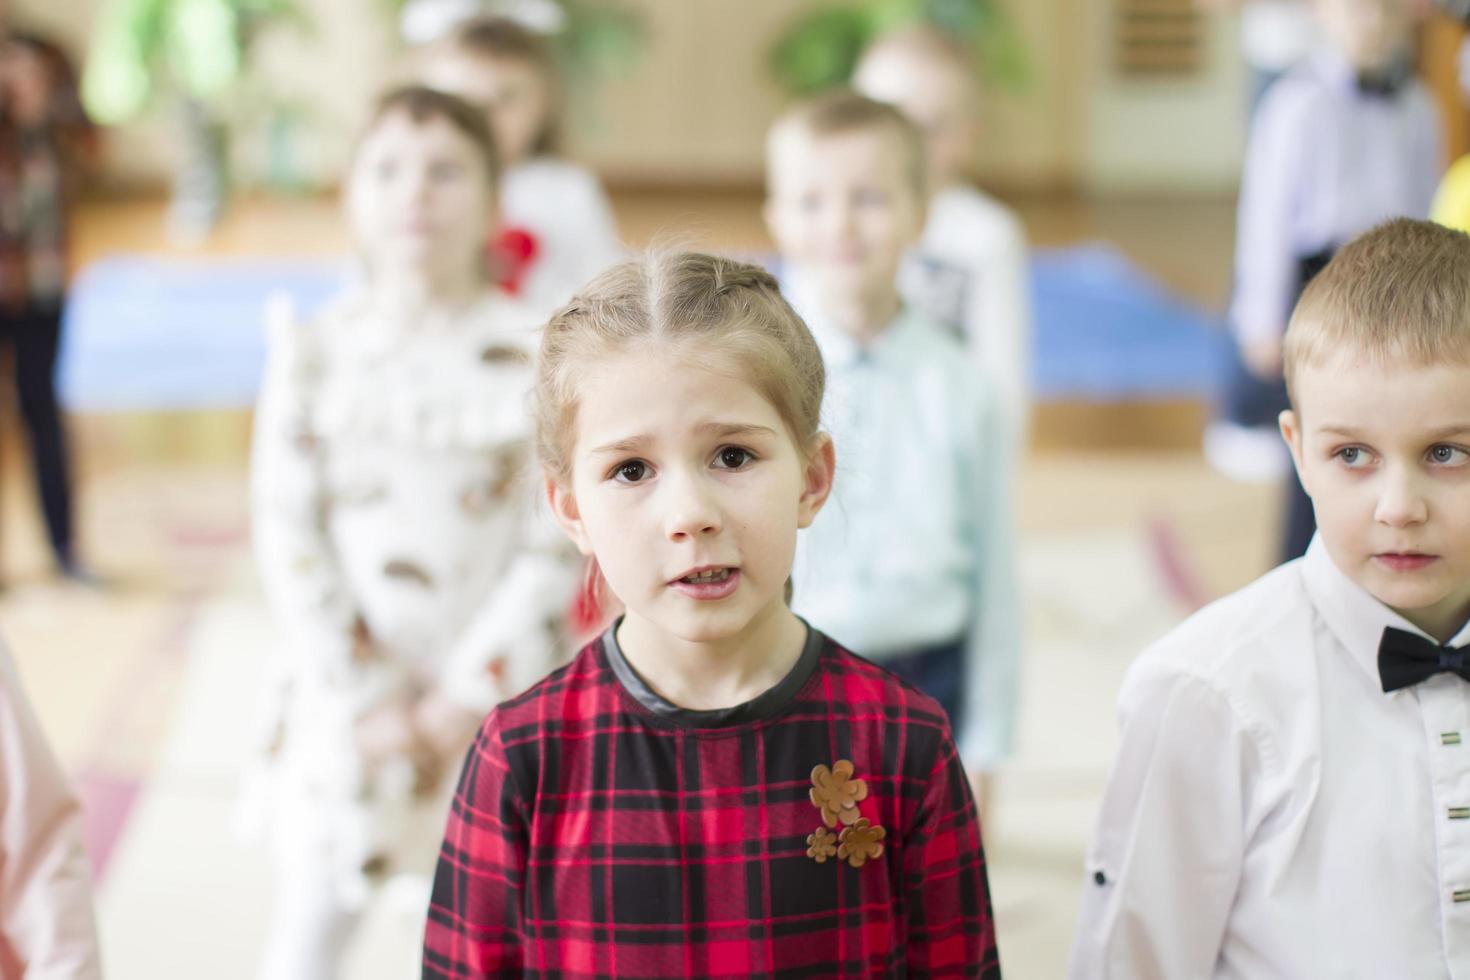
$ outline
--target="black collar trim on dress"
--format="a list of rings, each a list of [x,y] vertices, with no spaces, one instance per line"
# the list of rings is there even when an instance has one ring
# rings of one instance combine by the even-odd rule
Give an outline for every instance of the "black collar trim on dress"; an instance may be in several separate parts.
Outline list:
[[[797,662],[781,681],[753,699],[731,707],[706,710],[688,709],[670,702],[654,691],[627,661],[616,639],[617,630],[622,621],[620,617],[602,636],[602,648],[609,665],[625,691],[647,710],[658,717],[683,727],[706,729],[725,728],[770,719],[785,710],[814,674],[827,641],[823,633],[806,624],[807,638]]]

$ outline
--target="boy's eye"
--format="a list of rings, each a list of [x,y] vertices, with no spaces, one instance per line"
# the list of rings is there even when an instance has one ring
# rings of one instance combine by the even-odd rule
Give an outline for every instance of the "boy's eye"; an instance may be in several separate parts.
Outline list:
[[[1470,461],[1470,452],[1455,446],[1447,445],[1436,445],[1429,451],[1429,457],[1435,464],[1443,466],[1460,466]]]
[[[619,464],[613,472],[612,477],[618,482],[630,484],[641,482],[647,477],[650,469],[646,463],[638,460],[633,460]]]
[[[753,454],[744,448],[731,446],[722,448],[717,455],[718,462],[722,468],[731,469],[739,469],[745,466],[754,459]]]
[[[1360,468],[1366,465],[1369,460],[1368,452],[1359,447],[1349,447],[1338,450],[1334,455],[1350,468]]]

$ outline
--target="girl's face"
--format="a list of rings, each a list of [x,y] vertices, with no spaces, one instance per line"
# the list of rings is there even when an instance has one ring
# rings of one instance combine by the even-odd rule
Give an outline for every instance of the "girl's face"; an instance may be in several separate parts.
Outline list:
[[[709,643],[737,639],[774,612],[785,610],[784,589],[793,563],[797,530],[809,525],[830,492],[833,468],[831,441],[821,435],[810,453],[800,451],[776,409],[736,372],[711,369],[709,360],[675,356],[667,351],[621,353],[589,367],[581,385],[570,486],[549,485],[554,513],[584,554],[594,555],[610,587],[632,615],[683,641]]]
[[[493,192],[483,159],[472,141],[442,117],[416,122],[405,112],[392,112],[379,121],[360,146],[350,175],[347,202],[349,217],[358,243],[374,270],[387,268],[433,275],[479,268],[490,229]]]
[[[1353,67],[1360,71],[1380,71],[1389,67],[1411,44],[1413,21],[1409,0],[1318,0],[1317,13],[1325,33],[1342,50]]]
[[[548,121],[550,109],[550,94],[540,71],[529,61],[507,58],[494,58],[451,52],[430,61],[424,72],[424,80],[429,86],[459,97],[485,111],[504,164],[508,167],[524,162],[531,157]]]
[[[39,53],[23,45],[7,45],[0,56],[0,72],[9,109],[16,121],[24,125],[38,125],[45,122],[49,114],[53,93],[53,82],[50,68]]]

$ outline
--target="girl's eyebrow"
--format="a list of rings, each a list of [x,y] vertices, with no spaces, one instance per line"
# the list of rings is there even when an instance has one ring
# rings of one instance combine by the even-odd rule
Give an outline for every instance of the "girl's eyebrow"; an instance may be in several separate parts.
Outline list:
[[[777,432],[769,427],[760,425],[725,422],[707,422],[696,427],[696,431],[703,433],[709,433],[723,437],[761,435],[775,436]]]
[[[626,438],[591,449],[589,453],[593,455],[612,454],[622,454],[636,452],[650,441],[650,437],[645,435],[639,435]]]
[[[745,436],[774,436],[778,433],[774,429],[761,425],[715,421],[703,423],[695,426],[695,432],[702,434],[709,434],[721,438]],[[635,435],[596,447],[588,452],[592,455],[616,455],[638,452],[653,440],[650,435]]]

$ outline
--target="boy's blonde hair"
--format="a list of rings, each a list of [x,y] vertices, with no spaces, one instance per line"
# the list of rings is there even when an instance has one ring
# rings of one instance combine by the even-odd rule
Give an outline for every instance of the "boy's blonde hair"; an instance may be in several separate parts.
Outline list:
[[[825,373],[820,351],[805,324],[784,299],[773,276],[757,266],[701,253],[658,251],[606,270],[581,290],[544,328],[534,391],[538,451],[547,474],[563,485],[570,483],[578,404],[579,373],[612,355],[631,349],[672,349],[725,366],[732,360],[744,378],[776,408],[798,447],[807,452],[819,432]]]
[[[905,157],[905,170],[916,193],[922,198],[927,192],[927,169],[922,135],[910,119],[894,106],[868,98],[849,89],[833,90],[800,102],[782,114],[772,126],[768,139],[768,186],[774,179],[776,147],[794,134],[818,138],[865,132],[884,133],[897,142]]]
[[[1320,366],[1338,354],[1361,355],[1378,362],[1404,361],[1425,366],[1440,363],[1470,363],[1470,236],[1427,221],[1396,219],[1371,230],[1344,247],[1305,290],[1293,314],[1284,340],[1283,365],[1289,392],[1296,374],[1303,365]]]

